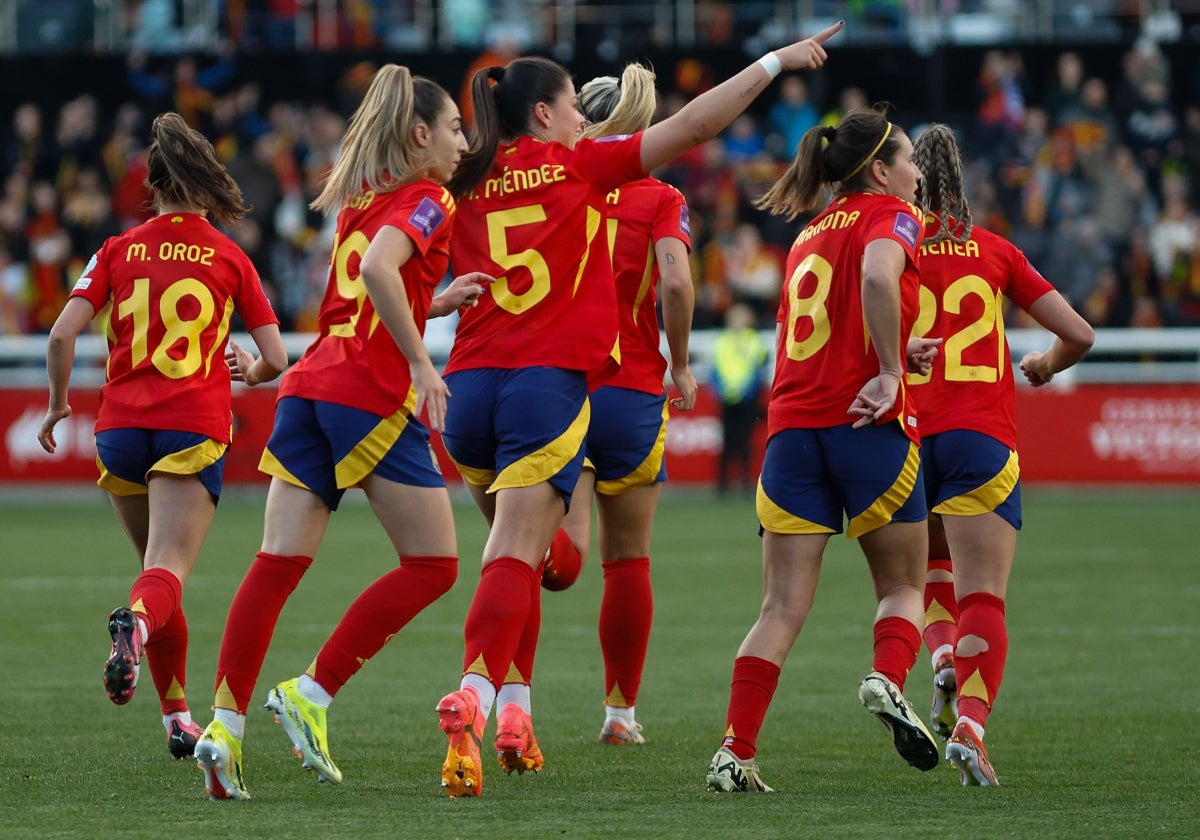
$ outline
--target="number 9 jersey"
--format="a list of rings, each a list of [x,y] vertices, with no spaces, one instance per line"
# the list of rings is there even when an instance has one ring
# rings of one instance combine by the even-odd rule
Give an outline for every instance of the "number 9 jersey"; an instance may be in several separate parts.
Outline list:
[[[231,381],[224,357],[232,316],[236,309],[248,331],[277,322],[253,264],[242,250],[198,213],[166,213],[106,241],[90,261],[70,295],[88,300],[98,312],[111,302],[107,328],[109,355],[95,430],[134,428],[195,432],[222,443],[231,442]]]
[[[879,360],[871,344],[862,306],[862,267],[866,245],[881,238],[898,242],[908,257],[900,278],[901,336],[906,340],[916,318],[919,282],[916,258],[924,221],[916,207],[897,197],[880,194],[854,193],[836,198],[801,231],[789,252],[777,321],[781,326],[776,352],[776,367],[768,410],[768,437],[783,429],[832,427],[855,422],[847,412],[862,386],[879,374]],[[915,411],[903,381],[894,407],[876,425],[882,425],[898,418],[908,439],[919,444]],[[899,350],[901,360],[906,355],[903,343]]]
[[[945,240],[920,247],[920,309],[912,337],[941,337],[944,341],[928,375],[908,375],[921,417],[921,433],[924,438],[952,429],[976,431],[991,436],[1015,451],[1016,441],[1014,381],[1009,347],[1005,337],[1003,303],[1005,295],[1026,312],[1043,295],[1053,289],[1015,245],[988,230],[975,225],[967,242]],[[927,240],[937,233],[938,223],[932,220],[926,230]]]

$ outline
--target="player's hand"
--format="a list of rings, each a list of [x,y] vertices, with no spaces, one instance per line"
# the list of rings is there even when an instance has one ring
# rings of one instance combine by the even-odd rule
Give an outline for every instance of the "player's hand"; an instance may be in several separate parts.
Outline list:
[[[451,312],[463,306],[475,306],[480,298],[495,280],[495,278],[483,272],[470,272],[459,277],[455,277],[449,286],[437,296],[440,304],[438,308],[447,312]]]
[[[899,391],[900,375],[893,372],[882,372],[863,386],[846,412],[859,418],[853,425],[854,430],[878,422],[894,405]]]
[[[53,454],[58,446],[53,433],[54,428],[58,422],[70,416],[72,412],[71,406],[67,405],[60,409],[49,407],[39,429],[37,438],[44,451]]]
[[[452,395],[431,361],[427,360],[410,365],[410,371],[416,392],[416,401],[413,411],[414,416],[419,416],[423,406],[427,406],[430,427],[439,432],[444,430],[447,405],[447,399]]]
[[[669,401],[672,407],[682,411],[689,411],[694,408],[698,390],[697,382],[688,365],[684,365],[680,367],[673,367],[670,372],[673,383],[680,393],[680,397],[674,397]]]
[[[785,71],[817,69],[822,66],[828,57],[823,46],[826,41],[844,28],[844,21],[840,21],[821,32],[806,39],[774,51]]]
[[[923,375],[929,374],[933,360],[939,352],[938,348],[943,342],[943,338],[913,338],[908,341],[906,352],[906,369],[908,373]]]
[[[1034,351],[1025,355],[1022,359],[1019,366],[1027,381],[1034,387],[1039,387],[1048,383],[1052,380],[1054,373],[1049,370],[1045,362],[1045,353]]]
[[[232,339],[228,342],[225,354],[225,361],[230,372],[231,381],[243,382],[249,385],[257,384],[250,382],[247,378],[248,370],[255,360],[254,356],[241,347]]]

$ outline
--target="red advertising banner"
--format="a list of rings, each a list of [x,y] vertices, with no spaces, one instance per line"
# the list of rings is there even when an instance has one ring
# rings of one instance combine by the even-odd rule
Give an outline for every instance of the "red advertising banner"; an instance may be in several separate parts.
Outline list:
[[[1017,411],[1022,478],[1028,482],[1200,483],[1200,385],[1089,385],[1070,388],[1017,389]],[[98,402],[97,390],[76,389],[71,392],[72,416],[57,426],[58,451],[52,456],[42,450],[35,437],[46,408],[46,393],[38,389],[0,390],[0,433],[4,445],[0,457],[0,483],[31,481],[95,481],[96,475],[93,428]],[[720,406],[710,391],[702,389],[694,412],[672,412],[667,441],[667,468],[670,481],[684,484],[714,483],[721,444]],[[226,482],[234,483],[265,481],[257,471],[258,458],[272,428],[275,390],[236,388],[234,399],[234,441],[227,457]],[[436,438],[435,446],[448,480],[459,480]],[[761,424],[754,446],[756,460],[761,458],[764,429]]]
[[[1146,483],[1200,483],[1200,385],[1090,385],[1059,389],[1050,386],[1040,389],[1018,388],[1016,405],[1021,473],[1023,481]]]

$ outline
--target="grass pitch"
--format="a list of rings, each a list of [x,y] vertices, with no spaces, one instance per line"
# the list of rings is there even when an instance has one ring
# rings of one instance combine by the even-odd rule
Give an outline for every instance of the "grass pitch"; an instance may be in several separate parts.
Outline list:
[[[267,711],[252,709],[245,742],[245,774],[252,802],[208,803],[195,764],[170,760],[148,672],[132,704],[115,707],[104,696],[99,673],[108,649],[106,613],[127,600],[137,561],[101,496],[9,500],[0,507],[0,610],[5,619],[0,707],[0,836],[98,836],[543,838],[548,837],[925,838],[1200,836],[1200,690],[1200,570],[1194,537],[1200,492],[1026,490],[1025,521],[1008,600],[1010,651],[1006,679],[988,728],[988,746],[1003,788],[963,790],[948,763],[922,775],[895,755],[887,731],[856,703],[856,686],[870,664],[872,600],[866,567],[855,544],[839,536],[831,542],[814,611],[787,664],[760,739],[759,758],[771,797],[705,794],[703,773],[721,735],[733,655],[756,614],[761,592],[760,557],[752,502],[675,494],[661,503],[653,556],[657,616],[637,712],[649,743],[636,749],[600,746],[604,676],[595,632],[601,575],[595,557],[572,590],[547,594],[534,691],[534,721],[548,763],[542,774],[507,777],[489,762],[482,799],[447,800],[437,783],[445,746],[433,705],[459,681],[462,623],[477,577],[484,525],[470,504],[456,504],[463,566],[452,593],[425,611],[351,681],[330,709],[330,747],[346,778],[340,787],[321,785],[300,767]],[[347,503],[335,516],[318,560],[283,612],[256,694],[304,670],[354,595],[396,560],[366,505]],[[192,635],[188,693],[194,716],[206,724],[220,634],[230,599],[261,540],[262,491],[228,493],[184,596]],[[905,690],[919,710],[927,709],[931,668],[923,654]]]

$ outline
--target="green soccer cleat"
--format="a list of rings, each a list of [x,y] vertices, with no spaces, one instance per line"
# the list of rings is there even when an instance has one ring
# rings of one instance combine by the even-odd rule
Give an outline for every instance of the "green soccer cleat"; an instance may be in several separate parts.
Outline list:
[[[274,712],[276,724],[281,724],[291,740],[295,754],[302,759],[304,768],[317,771],[319,782],[341,783],[343,776],[330,757],[327,738],[326,709],[306,699],[300,692],[298,686],[299,678],[294,678],[279,684],[270,691],[265,707]]]
[[[232,736],[224,724],[214,720],[203,732],[194,749],[197,766],[204,772],[206,793],[212,801],[234,800],[247,800],[251,798],[242,780],[242,749],[241,740]]]

